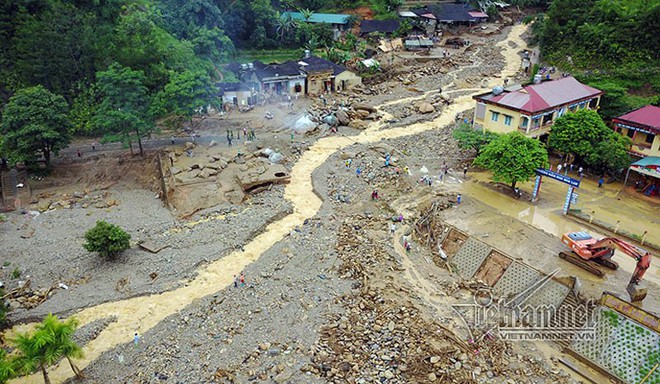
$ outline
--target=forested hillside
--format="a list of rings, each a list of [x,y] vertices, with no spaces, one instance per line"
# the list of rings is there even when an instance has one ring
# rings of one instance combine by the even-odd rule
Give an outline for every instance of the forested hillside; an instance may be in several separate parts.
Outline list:
[[[165,86],[184,73],[194,73],[201,83],[208,82],[207,76],[220,77],[218,66],[232,58],[236,47],[255,49],[299,48],[311,43],[319,47],[331,43],[332,31],[327,25],[295,25],[292,20],[280,16],[281,12],[299,10],[311,12],[340,10],[361,5],[370,6],[380,17],[394,12],[401,0],[374,0],[358,2],[343,0],[141,0],[134,1],[123,0],[0,0],[0,105],[6,104],[10,96],[20,89],[40,85],[52,93],[63,96],[71,106],[76,132],[83,133],[93,128],[90,117],[101,96],[95,86],[97,72],[106,70],[113,62],[144,74],[144,85],[152,97],[165,90]]]
[[[535,35],[540,44],[543,59],[555,65],[577,72],[580,79],[595,87],[606,91],[602,113],[606,117],[616,116],[629,110],[650,103],[657,103],[660,90],[660,0],[587,0],[583,1],[563,0],[553,0],[545,14],[540,16],[534,26]]]

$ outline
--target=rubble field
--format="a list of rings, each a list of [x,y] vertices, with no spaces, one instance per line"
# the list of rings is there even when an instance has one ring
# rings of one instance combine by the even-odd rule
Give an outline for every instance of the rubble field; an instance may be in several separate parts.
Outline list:
[[[84,379],[73,379],[64,362],[52,374],[54,382],[87,383],[233,383],[256,382],[295,383],[576,383],[580,378],[560,364],[547,344],[505,342],[490,337],[480,330],[468,330],[452,311],[451,305],[469,300],[484,284],[460,279],[435,251],[432,239],[452,217],[479,212],[481,233],[493,234],[487,241],[506,241],[511,230],[537,245],[526,250],[529,258],[542,258],[557,247],[558,240],[518,220],[507,220],[504,229],[497,210],[468,199],[457,209],[454,198],[463,180],[462,171],[475,154],[458,148],[450,133],[456,123],[442,124],[434,122],[462,97],[483,89],[505,69],[507,59],[498,43],[506,40],[513,29],[507,26],[498,33],[468,35],[472,44],[442,60],[395,59],[393,66],[353,91],[326,98],[296,100],[292,109],[270,104],[247,112],[209,118],[200,123],[197,137],[177,136],[175,146],[168,143],[150,151],[144,160],[129,156],[126,150],[107,148],[80,160],[66,151],[56,163],[57,173],[34,184],[34,199],[25,215],[13,214],[0,227],[4,266],[1,272],[12,311],[8,317],[18,328],[51,312],[61,316],[75,316],[102,303],[117,303],[141,297],[163,300],[160,295],[191,286],[205,267],[216,266],[217,289],[213,294],[191,297],[191,303],[144,330],[131,313],[109,312],[81,325],[75,337],[84,349],[94,345],[93,357],[82,361]],[[132,235],[132,248],[116,260],[106,261],[82,250],[83,233],[100,219],[122,226]],[[280,225],[287,229],[283,237],[244,264],[245,286],[234,279],[236,261],[230,258],[248,248],[259,234],[278,231]],[[308,182],[321,207],[289,229],[285,226],[308,209],[291,203],[291,195],[307,196]],[[414,124],[427,124],[429,128],[418,133],[372,141],[363,137],[376,132],[394,132]],[[295,169],[310,150],[327,158],[302,179]],[[292,134],[291,127],[303,117],[314,124]],[[453,254],[465,239],[457,236],[444,251]],[[225,135],[230,131],[238,136],[230,147]],[[106,333],[120,321],[122,333]],[[133,332],[140,332],[140,343],[133,345]],[[244,130],[255,131],[256,138],[245,138]],[[42,378],[34,376],[18,382],[38,382]],[[512,42],[514,54],[525,49]],[[429,211],[438,220],[429,226]],[[332,113],[338,122],[325,120]]]

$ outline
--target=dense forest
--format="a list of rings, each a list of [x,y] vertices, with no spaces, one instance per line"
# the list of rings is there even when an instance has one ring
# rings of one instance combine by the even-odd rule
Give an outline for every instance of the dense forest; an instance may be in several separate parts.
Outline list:
[[[212,81],[232,81],[233,75],[223,72],[223,64],[240,56],[237,52],[256,49],[282,49],[297,50],[328,47],[327,57],[338,62],[346,59],[344,52],[356,49],[356,38],[350,34],[342,41],[334,42],[329,25],[300,23],[284,16],[286,11],[299,11],[308,17],[315,12],[346,12],[349,8],[365,7],[378,19],[394,18],[402,0],[14,0],[0,0],[0,150],[11,162],[26,161],[38,154],[55,153],[67,145],[73,135],[103,136],[105,140],[140,144],[140,138],[156,129],[156,120],[177,126],[214,100]],[[581,80],[607,92],[600,113],[608,118],[648,103],[657,103],[660,86],[659,56],[660,36],[660,0],[512,0],[511,5],[547,11],[532,17],[534,37],[540,44],[544,61],[576,74]],[[48,136],[53,140],[24,139]],[[58,130],[49,129],[57,121]]]
[[[29,161],[42,154],[48,165],[49,155],[68,145],[72,135],[104,136],[104,140],[141,144],[139,139],[156,129],[155,121],[179,124],[214,101],[212,80],[232,80],[232,74],[223,73],[223,64],[235,57],[236,48],[269,49],[286,47],[299,48],[311,43],[315,46],[326,46],[332,43],[332,30],[326,26],[295,23],[280,12],[298,10],[311,13],[320,9],[335,10],[354,4],[350,1],[330,0],[271,1],[262,0],[0,0],[0,112],[3,116],[0,131],[0,151],[10,162]],[[371,0],[365,4],[379,11],[378,17],[392,16],[401,0]]]
[[[540,44],[543,60],[575,73],[580,80],[607,92],[600,114],[607,118],[616,116],[638,107],[651,103],[658,104],[660,89],[660,0],[587,0],[583,1],[563,0],[553,0],[545,13],[537,16],[533,26],[535,36]]]

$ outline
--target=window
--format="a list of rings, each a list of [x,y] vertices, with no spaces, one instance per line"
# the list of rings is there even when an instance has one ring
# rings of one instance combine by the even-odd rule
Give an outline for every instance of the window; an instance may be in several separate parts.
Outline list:
[[[562,108],[558,111],[557,115],[558,113],[558,117],[559,117],[563,116],[566,112],[566,108],[564,108],[566,107]]]
[[[506,115],[504,115],[504,124],[508,126],[510,126],[512,122],[512,116]]]
[[[628,128],[627,133],[627,137],[632,138],[633,138],[633,137],[635,133],[636,132],[632,129]]]
[[[491,111],[491,121],[496,122],[498,121],[500,113],[499,112],[495,112]]]
[[[646,137],[645,142],[649,144],[652,144],[655,138],[655,135],[651,134],[646,134]]]
[[[524,116],[523,118],[522,116],[521,126],[522,128],[526,128],[528,124],[529,120],[529,118]]]
[[[543,120],[542,124],[544,125],[551,124],[553,120],[553,114],[548,114],[543,117]]]
[[[539,119],[538,117],[533,119],[533,127],[535,128],[539,128],[540,124],[540,117]]]

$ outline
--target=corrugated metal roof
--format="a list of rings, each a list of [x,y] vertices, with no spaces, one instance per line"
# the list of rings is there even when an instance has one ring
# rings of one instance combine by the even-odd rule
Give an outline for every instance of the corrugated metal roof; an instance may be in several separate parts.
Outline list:
[[[619,120],[626,121],[655,128],[656,129],[660,129],[660,107],[648,105],[618,117],[614,120]]]
[[[567,77],[556,80],[544,82],[526,87],[527,90],[532,90],[551,107],[567,103],[599,94],[601,91],[582,84],[572,77]]]
[[[400,24],[399,20],[362,20],[360,27],[360,33],[364,34],[374,32],[388,33],[392,33],[396,32],[399,28]]]
[[[469,15],[476,18],[488,18],[488,15],[485,13],[477,11],[472,11],[468,12]]]
[[[302,21],[306,21],[312,23],[319,23],[342,24],[346,24],[350,15],[346,14],[331,14],[313,13],[309,19],[310,20],[306,20],[302,13],[298,12],[284,12],[281,17],[286,17],[287,14],[290,14],[292,19]]]
[[[519,90],[510,92],[506,92],[499,96],[483,95],[478,97],[502,105],[532,113],[539,112],[554,107],[571,103],[572,102],[596,96],[604,92],[580,83],[574,77],[567,77],[559,79],[525,86]]]

